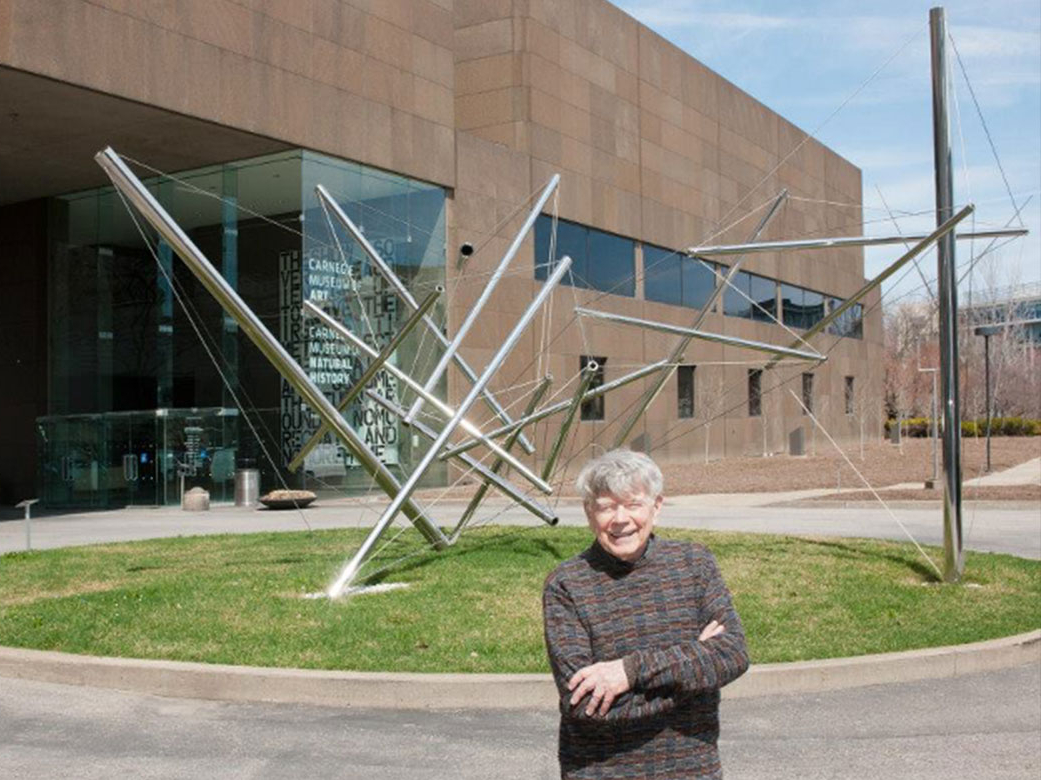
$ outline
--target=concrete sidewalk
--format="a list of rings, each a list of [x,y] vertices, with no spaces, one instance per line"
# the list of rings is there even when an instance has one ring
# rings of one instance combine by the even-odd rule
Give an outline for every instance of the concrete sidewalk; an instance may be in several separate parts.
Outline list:
[[[963,481],[963,486],[1006,486],[1041,485],[1041,457],[1039,457],[1002,471],[990,473],[983,476]]]

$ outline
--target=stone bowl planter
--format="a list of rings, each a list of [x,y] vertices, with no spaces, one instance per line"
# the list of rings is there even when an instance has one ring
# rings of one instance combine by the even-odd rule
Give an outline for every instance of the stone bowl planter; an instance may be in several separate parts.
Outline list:
[[[315,492],[302,490],[274,490],[260,497],[259,502],[269,509],[277,510],[305,508],[317,499]]]

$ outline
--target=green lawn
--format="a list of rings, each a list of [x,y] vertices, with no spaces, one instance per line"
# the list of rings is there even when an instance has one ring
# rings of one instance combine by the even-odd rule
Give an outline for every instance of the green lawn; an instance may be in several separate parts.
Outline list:
[[[0,645],[103,655],[304,668],[407,671],[546,672],[541,630],[540,595],[543,579],[557,562],[583,549],[590,540],[586,529],[484,528],[467,533],[456,547],[441,553],[421,552],[417,534],[410,531],[385,550],[369,571],[390,565],[372,581],[409,582],[409,588],[335,601],[302,598],[325,588],[363,537],[363,530],[184,538],[4,555],[0,560]],[[863,540],[831,540],[730,533],[666,531],[663,536],[703,541],[715,551],[743,619],[754,663],[866,654],[974,641],[1023,632],[1041,627],[1041,563],[1000,555],[966,553],[966,585],[940,585],[911,545]]]

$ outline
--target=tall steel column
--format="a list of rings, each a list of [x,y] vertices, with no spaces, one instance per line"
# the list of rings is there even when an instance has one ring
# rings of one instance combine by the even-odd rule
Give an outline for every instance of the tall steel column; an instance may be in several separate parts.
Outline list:
[[[963,573],[960,438],[960,398],[958,374],[957,287],[954,237],[949,232],[937,242],[940,365],[943,417],[942,455],[944,492],[944,579],[949,582],[958,581]],[[947,106],[948,92],[946,46],[947,33],[945,11],[941,6],[930,9],[931,57],[933,109],[933,129],[937,225],[942,224],[953,215],[953,187]]]

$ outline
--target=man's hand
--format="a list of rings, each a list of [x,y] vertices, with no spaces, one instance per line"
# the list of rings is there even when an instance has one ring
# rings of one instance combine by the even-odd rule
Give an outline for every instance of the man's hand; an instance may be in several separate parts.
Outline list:
[[[702,629],[698,641],[703,642],[725,632],[725,626],[717,621],[713,620]]]
[[[600,662],[579,669],[568,681],[568,687],[572,692],[570,703],[573,707],[586,696],[590,697],[584,713],[589,717],[595,713],[601,716],[606,715],[617,696],[629,690],[630,686],[622,659]],[[713,620],[703,628],[698,637],[698,642],[704,642],[725,632],[725,626],[717,621]]]
[[[569,679],[568,687],[572,692],[570,703],[574,707],[585,695],[591,695],[585,710],[586,716],[592,716],[595,712],[601,716],[606,715],[616,697],[629,689],[630,685],[621,659],[592,664],[579,670]]]

